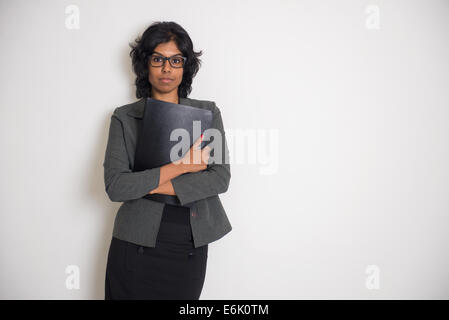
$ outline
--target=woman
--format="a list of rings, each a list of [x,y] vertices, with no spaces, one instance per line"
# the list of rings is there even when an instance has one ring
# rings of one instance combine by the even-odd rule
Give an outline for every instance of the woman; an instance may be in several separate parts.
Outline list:
[[[142,99],[137,102],[117,108],[112,116],[104,164],[106,191],[112,201],[124,202],[117,213],[107,261],[105,284],[105,299],[199,299],[205,278],[209,243],[222,237],[232,229],[218,195],[227,191],[230,178],[230,170],[227,145],[220,111],[214,102],[186,98],[191,91],[192,80],[199,69],[201,52],[194,52],[192,42],[186,31],[175,22],[155,22],[148,28],[132,47],[131,54],[137,87],[136,96]],[[146,97],[178,104],[185,104],[212,110],[214,119],[212,127],[218,129],[222,136],[221,152],[226,162],[208,164],[211,148],[198,149],[199,138],[182,159],[160,167],[132,173],[136,140],[141,124],[144,102]],[[141,198],[148,194],[176,198],[177,204],[160,202]],[[201,163],[194,162],[193,159],[201,159]]]

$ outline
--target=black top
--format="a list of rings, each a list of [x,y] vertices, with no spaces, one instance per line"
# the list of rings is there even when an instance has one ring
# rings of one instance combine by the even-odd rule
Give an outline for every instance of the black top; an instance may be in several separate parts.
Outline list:
[[[189,225],[190,223],[190,208],[188,207],[171,205],[166,203],[164,206],[164,209],[162,215],[162,222],[168,222],[180,224]]]

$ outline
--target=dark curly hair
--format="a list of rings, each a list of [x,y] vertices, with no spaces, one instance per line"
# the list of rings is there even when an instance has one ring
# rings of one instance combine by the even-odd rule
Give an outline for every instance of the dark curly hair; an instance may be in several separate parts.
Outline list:
[[[136,75],[135,86],[136,84],[136,98],[142,98],[151,97],[151,92],[152,86],[149,80],[148,60],[156,47],[161,43],[165,43],[174,40],[178,48],[187,59],[183,69],[183,78],[181,83],[178,88],[178,93],[179,97],[187,98],[192,90],[192,81],[201,66],[201,61],[198,57],[202,55],[203,51],[195,52],[193,49],[193,44],[187,32],[178,24],[174,22],[164,22],[158,21],[153,23],[146,29],[141,37],[138,36],[134,44],[129,44],[132,49],[130,53],[132,60],[133,71]]]

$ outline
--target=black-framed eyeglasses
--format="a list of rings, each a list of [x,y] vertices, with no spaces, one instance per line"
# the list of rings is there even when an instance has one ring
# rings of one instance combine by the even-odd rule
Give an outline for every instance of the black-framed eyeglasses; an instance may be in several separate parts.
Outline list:
[[[182,68],[185,64],[187,57],[177,55],[169,57],[162,56],[159,54],[152,54],[149,59],[151,66],[156,67],[162,67],[165,63],[166,60],[168,60],[170,64],[173,68]]]

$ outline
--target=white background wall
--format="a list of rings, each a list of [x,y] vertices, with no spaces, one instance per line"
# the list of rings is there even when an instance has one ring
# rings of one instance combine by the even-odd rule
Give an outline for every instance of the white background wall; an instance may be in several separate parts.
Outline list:
[[[269,132],[272,128],[279,133],[278,149],[266,140],[260,140],[271,158],[280,164],[272,175],[263,175],[264,159],[258,156],[255,163],[249,163],[249,151],[230,148],[232,177],[228,192],[220,196],[234,230],[223,238],[210,244],[207,272],[201,299],[382,299],[449,298],[449,199],[448,139],[449,101],[449,3],[445,1],[330,1],[235,1],[138,1],[29,1],[0,1],[0,110],[1,150],[0,299],[103,299],[105,266],[114,218],[120,203],[112,203],[105,194],[102,168],[111,112],[116,107],[136,101],[128,45],[155,20],[177,21],[189,32],[196,50],[204,50],[203,64],[194,82],[191,98],[217,101],[231,144],[241,137],[237,130]],[[80,271],[80,289],[66,289],[66,266],[77,265]],[[77,5],[80,11],[80,29],[66,28],[66,6]]]

